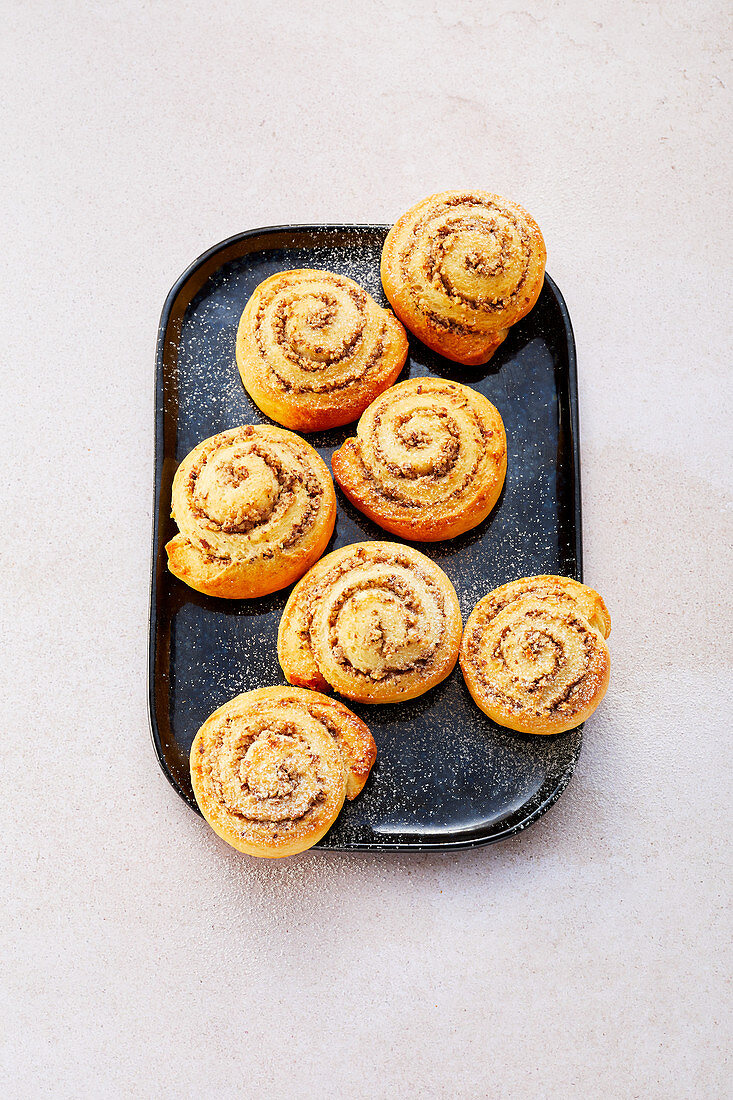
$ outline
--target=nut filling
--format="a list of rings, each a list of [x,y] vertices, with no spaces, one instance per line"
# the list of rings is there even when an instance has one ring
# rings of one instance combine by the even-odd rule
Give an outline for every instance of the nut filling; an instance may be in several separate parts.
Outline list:
[[[486,191],[450,191],[426,197],[401,216],[387,234],[382,254],[381,270],[384,290],[399,319],[432,349],[457,362],[474,365],[487,362],[504,341],[510,328],[531,311],[543,287],[546,251],[540,228],[519,204]]]
[[[218,434],[200,448],[198,455],[190,464],[185,485],[185,508],[176,510],[176,519],[181,529],[210,561],[248,562],[293,548],[310,532],[323,504],[324,488],[313,468],[309,453],[295,436],[286,442],[255,434],[251,428],[241,428]]]
[[[495,407],[476,391],[454,382],[423,378],[401,383],[384,392],[363,414],[358,425],[356,438],[349,439],[332,458],[334,476],[352,502],[383,527],[402,537],[427,540],[451,537],[481,523],[499,498],[506,470],[506,439],[501,417]]]
[[[467,192],[446,198],[436,197],[416,222],[398,252],[400,270],[416,307],[437,326],[454,333],[467,334],[496,327],[496,317],[525,297],[532,256],[532,239],[525,220],[516,209]]]
[[[316,843],[334,821],[346,797],[353,799],[363,788],[376,757],[376,747],[367,726],[345,706],[314,692],[288,687],[271,687],[240,694],[213,713],[199,730],[190,749],[191,776],[196,800],[210,826],[229,844],[252,855],[278,857],[302,851]]]
[[[322,681],[349,697],[369,702],[386,702],[418,696],[445,677],[455,665],[462,624],[455,591],[442,570],[421,553],[395,544],[375,542],[336,551],[319,562],[294,590],[283,613],[277,649],[285,674],[291,682],[323,689]]]
[[[470,692],[482,710],[499,723],[527,733],[552,733],[570,729],[584,721],[600,702],[608,684],[610,661],[605,639],[610,630],[610,618],[600,595],[573,579],[548,576],[522,579],[503,586],[483,598],[470,615],[461,649],[461,664]]]
[[[387,350],[387,326],[378,314],[383,313],[363,290],[348,280],[325,272],[312,272],[312,278],[304,281],[301,272],[294,272],[289,278],[286,272],[269,293],[262,294],[253,322],[253,336],[262,365],[273,387],[287,393],[302,394],[314,393],[325,394],[342,390],[357,383],[367,374],[379,369]]]

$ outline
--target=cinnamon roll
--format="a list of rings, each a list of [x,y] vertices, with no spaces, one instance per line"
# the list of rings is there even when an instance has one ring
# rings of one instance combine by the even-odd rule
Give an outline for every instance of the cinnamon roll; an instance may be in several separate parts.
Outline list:
[[[362,789],[376,756],[376,747],[367,726],[343,705],[317,693],[296,688],[270,687],[242,693],[214,712],[196,734],[190,756],[192,782],[196,800],[207,822],[230,845],[251,855],[274,858],[291,855],[311,847],[327,832],[340,812],[345,796],[352,800]]]
[[[543,284],[546,252],[541,232],[529,214],[516,203],[486,191],[448,191],[428,197],[406,212],[389,231],[382,252],[381,272],[384,291],[398,318],[429,347],[450,359],[465,364],[485,364],[506,337],[509,328],[527,314],[535,304]]]
[[[324,557],[295,587],[285,607],[278,632],[278,656],[287,680],[291,683],[323,690],[329,686],[347,697],[366,703],[386,703],[411,699],[422,694],[449,675],[456,663],[463,624],[455,591],[444,572],[429,559],[411,547],[385,542],[367,542],[344,547]]]
[[[477,604],[469,617],[461,646],[460,663],[469,690],[477,705],[498,724],[524,733],[553,734],[577,727],[595,711],[609,686],[610,658],[605,639],[610,632],[610,616],[599,593],[569,578],[544,575],[521,579],[492,591]]]
[[[502,418],[494,406],[478,392],[458,383],[429,378],[416,378],[391,387],[371,404],[359,420],[356,438],[348,438],[332,458],[333,476],[351,502],[377,524],[401,538],[417,541],[431,541],[452,538],[480,524],[495,505],[504,483],[507,460],[506,440]]]
[[[405,362],[409,345],[403,328],[390,311],[381,308],[361,287],[346,277],[324,271],[304,269],[283,272],[270,277],[257,287],[242,314],[236,340],[236,359],[245,388],[262,411],[280,424],[308,433],[349,423],[357,418],[372,400],[395,381]]]
[[[172,514],[181,532],[166,545],[171,572],[191,587],[206,594],[228,598],[254,598],[284,588],[303,575],[325,550],[334,528],[336,512],[335,494],[329,471],[317,452],[301,438],[280,428],[243,426],[220,433],[200,443],[181,463],[174,477],[172,492]]]

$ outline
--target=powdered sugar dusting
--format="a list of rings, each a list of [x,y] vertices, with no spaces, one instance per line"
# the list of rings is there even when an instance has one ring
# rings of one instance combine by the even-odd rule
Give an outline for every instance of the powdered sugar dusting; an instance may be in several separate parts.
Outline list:
[[[544,738],[523,736],[498,728],[473,705],[458,667],[445,682],[417,700],[388,706],[350,705],[371,729],[378,747],[377,761],[363,793],[346,807],[320,846],[336,848],[469,845],[524,827],[564,788],[580,751],[580,731]],[[507,432],[508,468],[503,494],[488,519],[477,529],[446,543],[415,544],[446,571],[457,591],[464,619],[483,594],[508,580],[537,573],[576,574],[574,492],[565,335],[556,301],[547,284],[536,307],[513,331],[487,366],[469,369],[435,355],[414,339],[401,379],[429,374],[474,386],[499,408]],[[378,268],[383,230],[354,228],[346,231],[281,234],[260,242],[263,247],[217,267],[194,295],[184,286],[178,300],[183,312],[168,324],[164,390],[165,450],[161,513],[168,513],[172,475],[178,461],[205,437],[243,423],[270,423],[245,393],[236,367],[234,349],[238,319],[254,287],[273,273],[301,266],[329,270],[352,278],[385,306]],[[172,729],[164,759],[183,787],[187,789],[187,751],[199,726],[214,709],[241,691],[285,682],[275,654],[277,629],[288,591],[253,601],[219,601],[186,589],[162,568],[158,581],[158,645],[168,653],[168,702],[159,702],[158,725]],[[339,491],[336,530],[328,549],[367,539],[393,539],[352,507]],[[355,428],[351,426],[306,436],[326,460]],[[161,543],[176,529],[162,522]]]

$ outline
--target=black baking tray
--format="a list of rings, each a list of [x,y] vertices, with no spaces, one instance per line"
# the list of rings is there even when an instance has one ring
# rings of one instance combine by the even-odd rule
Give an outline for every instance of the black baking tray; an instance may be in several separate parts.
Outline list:
[[[178,463],[200,440],[236,425],[270,423],[244,391],[235,363],[235,335],[240,315],[255,286],[275,272],[300,267],[324,269],[350,276],[385,306],[379,271],[381,250],[388,225],[274,226],[241,233],[215,246],[194,262],[175,283],[163,307],[157,344],[153,548],[149,649],[149,710],[153,742],[162,770],[178,794],[195,810],[187,757],[195,733],[210,713],[239,692],[285,682],[276,655],[277,628],[290,588],[255,601],[225,601],[197,593],[168,573],[164,545],[177,531],[170,517],[172,479]],[[370,726],[378,748],[377,760],[363,793],[345,808],[317,849],[421,851],[467,848],[509,837],[535,821],[557,800],[572,776],[582,744],[582,728],[549,737],[523,735],[498,727],[473,704],[458,666],[447,680],[418,699],[394,705],[347,704]],[[522,576],[549,573],[582,578],[581,504],[576,361],[570,317],[557,285],[547,275],[535,309],[517,325],[487,365],[469,368],[446,360],[410,336],[410,355],[399,380],[429,374],[469,384],[487,396],[503,416],[508,440],[508,471],[502,496],[488,519],[472,532],[442,543],[413,544],[443,567],[456,588],[465,619],[479,598],[496,586]],[[337,487],[338,516],[329,551],[358,540],[393,539],[351,506]],[[355,428],[351,425],[306,436],[330,466],[330,455]]]

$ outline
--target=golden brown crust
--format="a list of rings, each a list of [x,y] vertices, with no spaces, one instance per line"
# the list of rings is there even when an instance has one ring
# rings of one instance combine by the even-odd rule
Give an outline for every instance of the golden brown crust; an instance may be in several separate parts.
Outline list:
[[[191,587],[209,595],[234,599],[259,597],[281,589],[301,577],[324,552],[334,528],[336,512],[335,492],[327,467],[315,450],[293,433],[271,426],[245,426],[220,433],[200,443],[181,463],[173,480],[172,513],[181,531],[166,545],[170,571]]]
[[[330,686],[318,668],[311,644],[310,632],[315,595],[319,582],[327,575],[333,556],[337,550],[319,560],[294,588],[283,611],[279,624],[277,645],[279,661],[286,678],[291,684],[321,692],[328,691]]]
[[[498,724],[525,733],[550,735],[577,727],[594,712],[608,689],[611,659],[604,639],[610,632],[610,617],[600,594],[569,578],[545,575],[520,579],[492,591],[477,604],[468,619],[461,646],[460,663],[469,690],[477,705]]]
[[[502,419],[495,407],[477,391],[454,382],[419,377],[393,386],[373,402],[359,420],[356,438],[347,439],[331,458],[334,477],[350,501],[373,521],[399,537],[414,541],[434,541],[456,537],[482,523],[498,500],[504,482],[507,459],[506,439]]]
[[[381,273],[384,291],[398,318],[427,345],[447,358],[470,366],[486,363],[506,337],[509,328],[527,314],[534,305],[543,286],[546,252],[540,228],[520,205],[487,191],[446,191],[424,199],[401,216],[388,234],[382,252]]]
[[[240,319],[236,343],[236,359],[245,388],[262,411],[278,423],[303,432],[322,430],[354,421],[375,397],[395,381],[405,363],[409,344],[403,327],[390,311],[381,308],[362,288],[346,277],[319,270],[302,269],[278,273],[257,286]]]
[[[367,542],[344,547],[324,557],[295,587],[284,610],[278,635],[278,656],[286,677],[291,683],[331,688],[352,699],[367,703],[396,702],[418,697],[449,675],[456,663],[463,622],[454,588],[441,568],[413,548],[385,542]]]
[[[340,812],[345,797],[354,798],[361,791],[376,757],[376,747],[367,726],[342,704],[316,693],[292,687],[271,687],[240,694],[213,713],[198,731],[190,752],[191,777],[196,800],[207,822],[228,843],[242,852],[261,857],[280,858],[311,848],[327,832]]]

